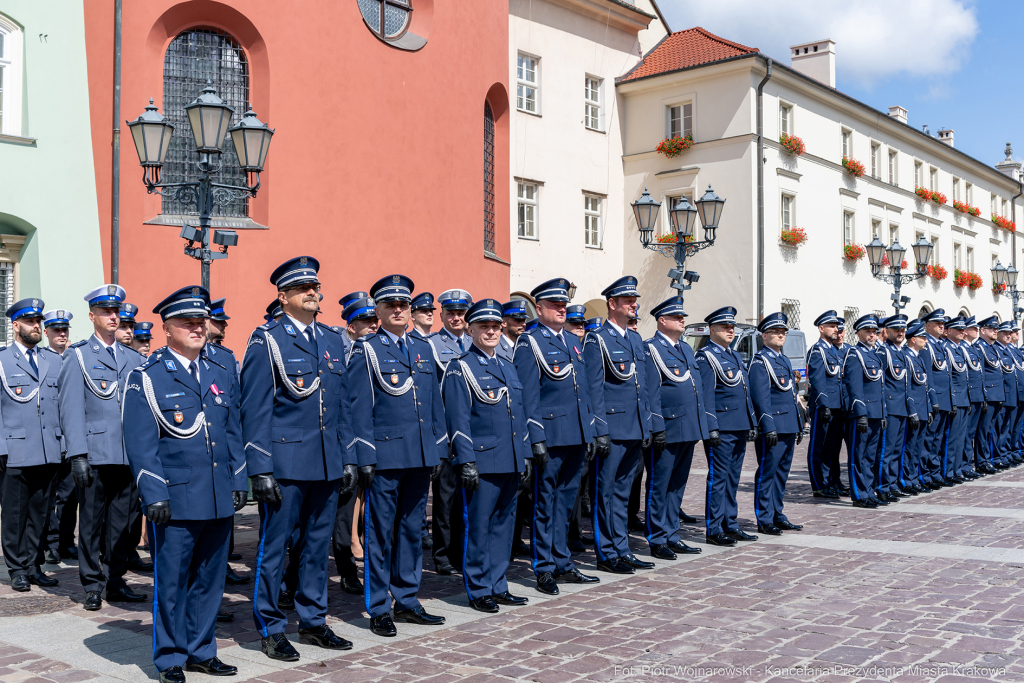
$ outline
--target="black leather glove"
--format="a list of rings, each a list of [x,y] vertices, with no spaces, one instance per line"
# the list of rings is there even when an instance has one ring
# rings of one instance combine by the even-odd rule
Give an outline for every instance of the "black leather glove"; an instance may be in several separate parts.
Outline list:
[[[797,433],[796,440],[796,444],[799,445],[801,443],[804,436],[803,431],[801,431]]]
[[[916,430],[920,427],[920,420],[916,414],[912,415],[908,418],[910,428]]]
[[[718,447],[721,443],[721,439],[719,430],[711,430],[709,433],[709,437],[707,443],[711,448]]]
[[[610,455],[611,449],[611,444],[609,436],[604,435],[602,436],[598,436],[594,438],[594,449],[595,455],[601,458],[606,458]]]
[[[259,502],[268,504],[281,502],[283,495],[281,489],[272,474],[259,474],[251,477],[251,487],[254,499]]]
[[[593,461],[595,453],[595,442],[590,442],[586,444],[585,455],[585,462],[589,464]]]
[[[545,442],[540,442],[532,445],[533,462],[533,466],[538,473],[543,473],[549,458],[548,451]]]
[[[471,492],[476,491],[479,486],[479,472],[475,462],[470,462],[459,465],[459,476],[461,485],[464,490]]]
[[[778,436],[775,430],[768,432],[764,435],[765,445],[766,447],[771,448],[776,447],[778,440]]]
[[[655,456],[661,453],[665,450],[667,443],[667,438],[665,430],[654,433],[652,436],[652,445]]]
[[[864,417],[858,417],[856,421],[856,425],[857,431],[861,434],[866,434],[869,430],[868,423],[868,419],[865,415]]]
[[[92,469],[88,461],[86,456],[74,456],[71,460],[72,477],[76,485],[81,488],[87,488],[92,485],[94,477]]]
[[[652,438],[650,434],[642,440],[641,445],[642,450],[645,451],[651,447]]]
[[[937,414],[939,410],[939,406],[936,404],[931,405],[931,410],[933,414]]]
[[[829,407],[825,407],[822,412],[822,420],[823,424],[828,424],[833,420],[833,416]]]
[[[881,421],[881,428],[883,431],[886,430],[887,426],[887,420],[888,419],[884,418]]]
[[[248,498],[248,491],[232,491],[233,507],[236,512],[242,509],[246,505]]]
[[[752,442],[756,440],[759,431],[755,428],[748,430],[747,437],[747,442]]]
[[[988,409],[988,405],[986,401],[982,401],[980,409],[981,409],[981,414],[983,417],[986,413]]]
[[[358,467],[354,464],[348,464],[344,466],[342,477],[340,478],[339,491],[340,494],[346,494],[351,492],[356,488],[358,473]]]
[[[375,465],[366,465],[358,468],[358,474],[357,476],[358,486],[365,491],[367,491],[371,488],[375,474]]]
[[[957,416],[958,410],[957,406],[953,405],[950,412],[950,417],[952,418]]]
[[[169,501],[160,501],[155,503],[148,505],[146,509],[146,516],[148,520],[158,525],[163,525],[168,523],[171,518],[171,507]]]
[[[524,467],[520,474],[520,483],[526,483],[530,479],[532,471],[532,459],[527,457],[524,461]]]
[[[443,460],[436,465],[431,468],[430,475],[430,481],[436,481],[439,477],[443,468]]]
[[[929,412],[927,423],[929,426],[933,423],[935,415],[935,413],[933,412]]]

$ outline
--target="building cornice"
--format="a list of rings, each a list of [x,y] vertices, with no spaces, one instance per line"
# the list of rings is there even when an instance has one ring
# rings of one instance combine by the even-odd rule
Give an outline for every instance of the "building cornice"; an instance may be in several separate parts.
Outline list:
[[[651,21],[659,18],[621,0],[546,0],[553,4],[565,7],[577,13],[635,34],[648,27]]]

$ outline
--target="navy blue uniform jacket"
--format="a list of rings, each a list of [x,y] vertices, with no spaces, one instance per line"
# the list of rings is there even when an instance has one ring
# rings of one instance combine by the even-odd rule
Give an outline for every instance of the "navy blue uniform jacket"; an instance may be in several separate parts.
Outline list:
[[[732,348],[727,349],[709,340],[707,344],[695,354],[696,362],[702,378],[703,394],[706,400],[705,412],[707,416],[709,430],[730,431],[748,431],[754,428],[757,424],[747,384],[747,375],[739,356]]]
[[[846,355],[842,372],[844,386],[850,401],[850,409],[854,418],[866,417],[870,419],[882,419],[886,417],[885,397],[882,376],[882,365],[874,350],[859,342],[857,345],[850,348]]]
[[[820,339],[809,348],[806,364],[809,382],[808,393],[809,405],[813,411],[825,407],[835,410],[841,408],[840,357],[840,351],[831,343]]]
[[[709,438],[708,416],[706,410],[701,376],[691,347],[684,342],[680,344],[681,350],[672,344],[663,336],[659,334],[645,342],[647,372],[652,418],[653,432],[665,431],[667,443],[695,442]]]
[[[626,339],[607,320],[600,328],[587,334],[584,340],[583,351],[592,411],[599,422],[604,420],[610,437],[619,440],[643,440],[652,433],[652,421],[647,373],[646,358],[642,341],[638,333],[626,329]]]
[[[801,431],[802,426],[799,422],[794,388],[793,369],[788,358],[765,346],[754,357],[749,368],[750,393],[758,423],[758,428],[761,434],[774,431],[780,434],[795,434]]]

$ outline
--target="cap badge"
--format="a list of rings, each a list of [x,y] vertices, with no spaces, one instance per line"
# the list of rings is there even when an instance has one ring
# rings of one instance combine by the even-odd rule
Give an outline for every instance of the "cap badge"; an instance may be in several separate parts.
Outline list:
[[[200,288],[198,287],[193,287],[191,291],[193,297],[198,297],[200,294]]]
[[[400,281],[400,276],[396,275],[395,274],[392,278],[392,282],[397,285]]]
[[[493,300],[489,299],[488,298],[486,305],[489,306],[493,306],[495,305]]]
[[[60,318],[64,318],[66,317],[66,313],[62,310],[58,310],[57,313],[57,317]]]
[[[175,411],[174,415],[173,416],[175,423],[179,424],[183,422],[184,416],[182,411]]]
[[[117,286],[115,285],[108,285],[107,288],[107,294],[111,296],[112,296],[116,295],[117,291]]]
[[[38,299],[33,299],[32,302],[33,307],[38,307],[39,304]]]
[[[299,262],[300,266],[306,267],[307,263],[307,257],[300,257]]]

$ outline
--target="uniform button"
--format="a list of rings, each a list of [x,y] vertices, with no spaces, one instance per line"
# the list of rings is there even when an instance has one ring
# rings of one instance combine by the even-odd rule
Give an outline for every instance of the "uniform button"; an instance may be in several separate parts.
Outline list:
[[[169,484],[169,479],[165,479],[165,484]]]
[[[385,441],[388,441],[389,437],[385,436]]]
[[[205,409],[207,408],[206,404],[203,404],[203,408]]]
[[[423,423],[423,419],[418,420],[421,422],[419,423]]]
[[[417,403],[418,406],[422,406],[422,403],[420,402]]]
[[[284,442],[285,440],[285,439],[283,436],[281,439],[281,442]]]
[[[323,370],[319,370],[319,374],[321,375],[323,374]]]
[[[215,462],[213,466],[215,467],[213,468],[215,468],[219,465]]]
[[[212,442],[212,446],[215,447],[216,445],[216,443],[214,442]]]

